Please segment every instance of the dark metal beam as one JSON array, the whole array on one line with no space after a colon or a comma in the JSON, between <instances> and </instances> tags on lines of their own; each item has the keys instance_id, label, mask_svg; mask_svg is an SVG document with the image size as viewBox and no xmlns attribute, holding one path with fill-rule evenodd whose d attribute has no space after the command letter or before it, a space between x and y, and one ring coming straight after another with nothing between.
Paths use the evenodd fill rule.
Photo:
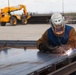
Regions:
<instances>
[{"instance_id":1,"label":"dark metal beam","mask_svg":"<svg viewBox=\"0 0 76 75\"><path fill-rule=\"evenodd\" d=\"M75 71L76 71L76 61L74 62L69 64L64 67L61 68L47 75L67 75Z\"/></svg>"},{"instance_id":2,"label":"dark metal beam","mask_svg":"<svg viewBox=\"0 0 76 75\"><path fill-rule=\"evenodd\" d=\"M33 48L31 47L36 47L36 41L35 40L31 41L30 39L30 41L26 40L0 40L0 48L9 47L18 47L16 48L24 47L24 48L28 47Z\"/></svg>"}]
</instances>

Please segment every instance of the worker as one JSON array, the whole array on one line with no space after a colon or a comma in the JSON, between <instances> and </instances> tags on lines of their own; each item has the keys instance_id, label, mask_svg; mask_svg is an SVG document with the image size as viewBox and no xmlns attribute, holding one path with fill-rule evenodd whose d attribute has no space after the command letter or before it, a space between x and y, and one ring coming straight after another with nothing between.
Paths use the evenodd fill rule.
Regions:
<instances>
[{"instance_id":1,"label":"worker","mask_svg":"<svg viewBox=\"0 0 76 75\"><path fill-rule=\"evenodd\" d=\"M64 21L65 21L64 15L63 17L60 13L55 13L53 14L52 15L50 21L51 19L51 27L49 28L43 33L42 37L37 40L37 44L36 45L38 49L42 52L46 52L46 51L58 53L64 53L66 49L67 50L71 48L72 49L76 48L76 34L75 30L72 26L66 25Z\"/></svg>"}]
</instances>

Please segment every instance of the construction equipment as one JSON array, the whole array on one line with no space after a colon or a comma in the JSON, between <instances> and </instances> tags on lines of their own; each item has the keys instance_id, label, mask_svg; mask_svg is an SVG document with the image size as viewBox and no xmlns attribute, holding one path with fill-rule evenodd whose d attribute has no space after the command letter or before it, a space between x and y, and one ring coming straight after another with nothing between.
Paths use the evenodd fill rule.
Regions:
<instances>
[{"instance_id":1,"label":"construction equipment","mask_svg":"<svg viewBox=\"0 0 76 75\"><path fill-rule=\"evenodd\" d=\"M0 17L1 26L5 26L7 22L8 23L9 23L13 26L14 26L19 22L17 21L21 21L22 24L27 24L27 20L32 16L28 15L28 13L26 9L26 6L24 5L20 5L16 6L6 7L2 9L1 8ZM19 10L23 10L23 13L21 15L13 14L12 16L11 12L18 11Z\"/></svg>"}]
</instances>

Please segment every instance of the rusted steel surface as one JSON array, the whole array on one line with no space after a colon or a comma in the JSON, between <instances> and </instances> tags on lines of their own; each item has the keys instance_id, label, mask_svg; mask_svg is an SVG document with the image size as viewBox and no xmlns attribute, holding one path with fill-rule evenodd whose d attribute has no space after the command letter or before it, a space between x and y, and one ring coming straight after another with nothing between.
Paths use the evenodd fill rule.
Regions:
<instances>
[{"instance_id":1,"label":"rusted steel surface","mask_svg":"<svg viewBox=\"0 0 76 75\"><path fill-rule=\"evenodd\" d=\"M24 50L26 49L14 48L10 48L2 50L0 52L0 75L46 75L53 72L66 66L72 63L76 63L76 60L72 58L75 58L76 56L76 49L73 54L72 52L72 55L68 57L67 55L54 54L46 53L42 53L40 52L36 49L28 49Z\"/></svg>"}]
</instances>

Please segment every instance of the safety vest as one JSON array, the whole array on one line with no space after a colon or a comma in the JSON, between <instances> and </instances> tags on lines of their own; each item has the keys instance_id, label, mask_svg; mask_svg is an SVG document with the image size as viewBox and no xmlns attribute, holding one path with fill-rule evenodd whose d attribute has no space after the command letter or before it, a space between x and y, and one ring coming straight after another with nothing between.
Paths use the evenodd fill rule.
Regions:
<instances>
[{"instance_id":1,"label":"safety vest","mask_svg":"<svg viewBox=\"0 0 76 75\"><path fill-rule=\"evenodd\" d=\"M73 27L69 26L65 25L65 31L63 36L61 37L59 37L55 36L53 32L51 26L48 30L48 36L49 44L53 46L58 46L62 44L66 44L68 42L69 34L69 33L72 28Z\"/></svg>"}]
</instances>

